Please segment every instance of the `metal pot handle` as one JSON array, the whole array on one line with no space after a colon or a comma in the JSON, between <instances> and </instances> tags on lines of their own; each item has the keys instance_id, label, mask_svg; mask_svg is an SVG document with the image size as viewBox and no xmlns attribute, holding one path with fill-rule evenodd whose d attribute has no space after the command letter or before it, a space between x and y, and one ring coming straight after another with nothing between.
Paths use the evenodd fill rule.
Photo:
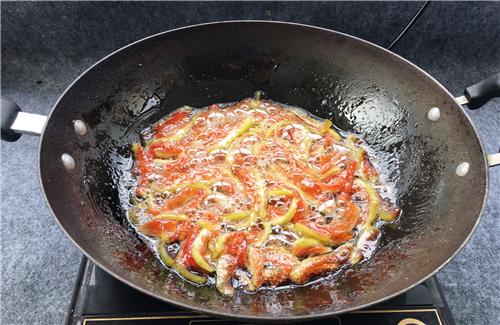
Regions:
<instances>
[{"instance_id":1,"label":"metal pot handle","mask_svg":"<svg viewBox=\"0 0 500 325\"><path fill-rule=\"evenodd\" d=\"M489 154L487 155L487 159L489 167L497 166L500 165L500 153L497 153L493 154Z\"/></svg>"},{"instance_id":2,"label":"metal pot handle","mask_svg":"<svg viewBox=\"0 0 500 325\"><path fill-rule=\"evenodd\" d=\"M13 102L7 99L1 98L1 139L8 142L15 142L20 138L22 134L27 134L40 136L47 121L47 116L22 112L19 106Z\"/></svg>"},{"instance_id":3,"label":"metal pot handle","mask_svg":"<svg viewBox=\"0 0 500 325\"><path fill-rule=\"evenodd\" d=\"M461 105L467 105L468 108L472 110L480 108L493 98L500 97L500 73L498 73L473 85L468 87L464 90L464 95L456 98L456 101Z\"/></svg>"},{"instance_id":4,"label":"metal pot handle","mask_svg":"<svg viewBox=\"0 0 500 325\"><path fill-rule=\"evenodd\" d=\"M497 97L500 97L500 73L498 73L473 85L465 89L464 92L465 95L455 98L455 101L460 105L466 105L469 109L474 110L479 108L486 104L490 100ZM488 154L487 159L489 167L500 165L500 153L493 154Z\"/></svg>"}]
</instances>

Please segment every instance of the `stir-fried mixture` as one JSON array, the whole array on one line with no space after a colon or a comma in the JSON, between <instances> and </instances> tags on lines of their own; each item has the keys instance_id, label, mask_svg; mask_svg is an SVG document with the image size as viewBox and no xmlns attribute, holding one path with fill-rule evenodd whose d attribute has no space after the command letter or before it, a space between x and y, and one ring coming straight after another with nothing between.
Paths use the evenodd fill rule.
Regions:
<instances>
[{"instance_id":1,"label":"stir-fried mixture","mask_svg":"<svg viewBox=\"0 0 500 325\"><path fill-rule=\"evenodd\" d=\"M344 265L358 263L370 257L380 236L379 224L392 221L400 214L398 208L380 195L384 186L363 147L363 141L352 134L343 137L333 129L331 121L317 119L301 110L258 98L244 100L235 104L215 105L200 110L183 106L142 133L143 144L133 144L135 161L134 174L137 180L137 186L132 199L133 206L129 212L129 219L137 231L152 242L163 264L191 282L202 284L214 281L219 292L230 297L237 287L251 292L263 286L275 287L282 284L303 284L314 277L337 271Z\"/></svg>"}]
</instances>

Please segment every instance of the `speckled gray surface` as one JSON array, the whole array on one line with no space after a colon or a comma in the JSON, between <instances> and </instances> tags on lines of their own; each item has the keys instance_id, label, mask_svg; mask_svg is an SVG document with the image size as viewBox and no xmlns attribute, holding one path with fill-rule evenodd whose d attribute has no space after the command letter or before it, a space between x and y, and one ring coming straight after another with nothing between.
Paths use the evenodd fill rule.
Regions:
<instances>
[{"instance_id":1,"label":"speckled gray surface","mask_svg":"<svg viewBox=\"0 0 500 325\"><path fill-rule=\"evenodd\" d=\"M384 46L388 45L417 11L421 3L230 3L89 3L81 2L31 3L2 3L2 86L2 95L14 100L27 111L46 114L68 84L95 61L110 52L130 42L153 33L199 22L235 19L270 19L302 22L340 30L372 41ZM56 324L63 323L81 255L59 229L44 202L37 179L37 138L24 136L15 144L2 143L1 154L1 310L2 324ZM463 87L500 70L500 3L430 3L421 17L393 50L413 61L432 74L455 94L460 94ZM458 324L500 324L500 263L497 257L500 241L491 230L500 228L499 202L500 168L490 170L490 195L482 222L466 248L438 275ZM469 113L477 127L487 151L496 151L500 143L500 100L495 100L482 110Z\"/></svg>"}]
</instances>

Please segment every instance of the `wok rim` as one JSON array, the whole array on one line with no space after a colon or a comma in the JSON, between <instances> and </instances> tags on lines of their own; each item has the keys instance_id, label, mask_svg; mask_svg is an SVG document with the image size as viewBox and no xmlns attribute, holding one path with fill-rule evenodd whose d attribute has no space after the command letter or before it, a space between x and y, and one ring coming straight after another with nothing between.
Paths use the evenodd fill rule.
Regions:
<instances>
[{"instance_id":1,"label":"wok rim","mask_svg":"<svg viewBox=\"0 0 500 325\"><path fill-rule=\"evenodd\" d=\"M49 113L40 137L38 149L38 176L44 199L52 215L63 232L78 249L84 255L96 265L121 282L145 294L183 309L199 313L246 321L253 321L260 320L268 322L298 321L315 320L366 308L380 303L395 297L413 288L433 276L451 261L465 246L471 238L480 222L486 206L489 193L489 168L484 147L474 124L470 117L466 114L464 108L455 101L455 97L438 81L420 67L399 55L379 45L352 35L322 27L292 22L265 20L227 20L202 23L180 27L150 35L128 44L110 53L94 63L69 84L52 107ZM194 29L204 26L232 24L236 24L287 25L302 27L335 34L381 50L394 59L412 67L444 91L452 101L455 108L460 110L470 125L478 142L483 159L484 167L485 190L482 204L475 223L460 246L442 263L433 271L406 287L394 293L374 301L341 310L312 314L282 317L278 316L264 316L242 315L215 311L205 308L179 302L175 300L149 291L125 279L100 263L90 254L80 246L78 242L67 232L54 211L47 196L41 169L41 159L45 130L52 116L55 112L59 104L73 86L90 71L114 55L141 42L166 34L188 29Z\"/></svg>"}]
</instances>

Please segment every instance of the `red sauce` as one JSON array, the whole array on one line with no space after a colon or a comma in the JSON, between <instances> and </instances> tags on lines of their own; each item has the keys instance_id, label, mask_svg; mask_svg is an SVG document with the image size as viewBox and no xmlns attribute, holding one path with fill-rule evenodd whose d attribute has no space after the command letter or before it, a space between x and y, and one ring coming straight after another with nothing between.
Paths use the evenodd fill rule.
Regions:
<instances>
[{"instance_id":1,"label":"red sauce","mask_svg":"<svg viewBox=\"0 0 500 325\"><path fill-rule=\"evenodd\" d=\"M248 291L266 285L275 286L289 282L305 283L313 277L337 270L343 265L358 263L369 257L380 234L375 223L379 218L390 222L400 214L397 207L382 200L377 189L384 185L357 137L352 135L343 137L334 130L330 121L317 119L298 109L287 107L276 102L246 99L238 103L227 105L213 105L204 109L181 108L157 123L144 133L145 146L134 144L136 186L133 224L139 232L159 245L177 245L179 249L167 256L161 254L164 263L192 282L204 283L209 276L215 275L216 285L222 294L233 295L232 281L243 283Z\"/></svg>"}]
</instances>

